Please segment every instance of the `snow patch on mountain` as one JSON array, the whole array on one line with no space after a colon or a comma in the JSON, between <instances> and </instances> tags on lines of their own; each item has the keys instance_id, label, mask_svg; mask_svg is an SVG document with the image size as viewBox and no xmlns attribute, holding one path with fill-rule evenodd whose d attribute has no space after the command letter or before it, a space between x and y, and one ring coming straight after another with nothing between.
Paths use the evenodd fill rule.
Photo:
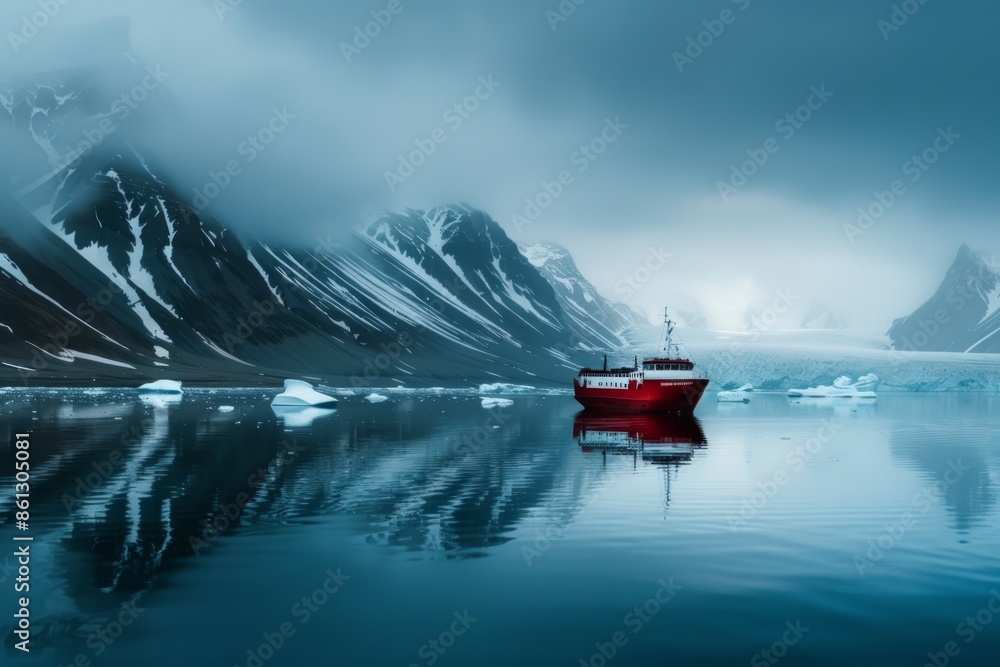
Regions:
<instances>
[{"instance_id":1,"label":"snow patch on mountain","mask_svg":"<svg viewBox=\"0 0 1000 667\"><path fill-rule=\"evenodd\" d=\"M135 367L129 364L122 362L75 350L66 350L73 357L111 366L135 370Z\"/></svg>"},{"instance_id":2,"label":"snow patch on mountain","mask_svg":"<svg viewBox=\"0 0 1000 667\"><path fill-rule=\"evenodd\" d=\"M390 246L371 239L365 240L376 248L384 248L389 250L396 261L413 275L416 279L424 282L433 288L437 296L459 310L465 315L497 336L509 340L513 340L508 333L457 298L445 285L423 268L423 266L397 247ZM390 233L382 237L388 240L394 236Z\"/></svg>"},{"instance_id":3,"label":"snow patch on mountain","mask_svg":"<svg viewBox=\"0 0 1000 667\"><path fill-rule=\"evenodd\" d=\"M248 249L247 254L248 260L260 274L278 303L285 306L284 302L277 288L272 283L270 278L267 273L262 267L258 261L254 256L252 251Z\"/></svg>"},{"instance_id":4,"label":"snow patch on mountain","mask_svg":"<svg viewBox=\"0 0 1000 667\"><path fill-rule=\"evenodd\" d=\"M188 289L194 294L198 293L188 282L186 278L173 262L173 244L176 233L176 227L175 223L171 218L167 210L167 205L162 196L157 196L157 201L159 205L159 211L163 216L167 231L167 241L163 249L167 263Z\"/></svg>"},{"instance_id":5,"label":"snow patch on mountain","mask_svg":"<svg viewBox=\"0 0 1000 667\"><path fill-rule=\"evenodd\" d=\"M125 347L97 329L89 323L84 320L64 307L57 301L34 286L23 273L10 259L7 255L0 253L0 269L6 272L30 291L52 304L60 311L85 327L91 330L110 342L114 343L121 347Z\"/></svg>"}]
</instances>

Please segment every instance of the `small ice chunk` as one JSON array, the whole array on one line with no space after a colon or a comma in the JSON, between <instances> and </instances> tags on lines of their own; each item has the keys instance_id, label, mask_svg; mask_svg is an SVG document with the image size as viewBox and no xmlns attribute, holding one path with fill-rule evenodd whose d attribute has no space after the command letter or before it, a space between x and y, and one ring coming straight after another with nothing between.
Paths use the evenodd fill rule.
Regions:
<instances>
[{"instance_id":1,"label":"small ice chunk","mask_svg":"<svg viewBox=\"0 0 1000 667\"><path fill-rule=\"evenodd\" d=\"M218 407L218 411L221 412L226 413L231 412L235 410L235 406L224 405Z\"/></svg>"},{"instance_id":2,"label":"small ice chunk","mask_svg":"<svg viewBox=\"0 0 1000 667\"><path fill-rule=\"evenodd\" d=\"M500 398L482 398L481 404L483 408L504 408L513 406L514 402L513 400Z\"/></svg>"},{"instance_id":3,"label":"small ice chunk","mask_svg":"<svg viewBox=\"0 0 1000 667\"><path fill-rule=\"evenodd\" d=\"M364 399L373 404L388 401L388 397L376 393L372 393Z\"/></svg>"},{"instance_id":4,"label":"small ice chunk","mask_svg":"<svg viewBox=\"0 0 1000 667\"><path fill-rule=\"evenodd\" d=\"M534 387L526 385L519 385L507 383L492 383L490 384L480 384L478 392L481 394L512 394L531 393L535 391Z\"/></svg>"}]
</instances>

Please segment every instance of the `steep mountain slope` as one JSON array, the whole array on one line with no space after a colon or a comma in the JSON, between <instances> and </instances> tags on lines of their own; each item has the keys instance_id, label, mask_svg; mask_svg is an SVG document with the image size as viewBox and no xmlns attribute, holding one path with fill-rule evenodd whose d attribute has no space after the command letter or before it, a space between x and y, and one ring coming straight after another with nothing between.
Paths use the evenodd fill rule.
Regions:
<instances>
[{"instance_id":1,"label":"steep mountain slope","mask_svg":"<svg viewBox=\"0 0 1000 667\"><path fill-rule=\"evenodd\" d=\"M963 244L936 293L911 315L895 320L888 333L895 349L908 351L943 351L981 353L1000 353L1000 266Z\"/></svg>"},{"instance_id":2,"label":"steep mountain slope","mask_svg":"<svg viewBox=\"0 0 1000 667\"><path fill-rule=\"evenodd\" d=\"M521 246L520 250L530 263L538 269L554 288L557 299L567 317L577 339L588 344L598 343L591 349L600 350L648 344L652 330L648 320L641 313L631 306L605 299L589 281L582 275L569 252L561 246L549 242Z\"/></svg>"},{"instance_id":3,"label":"steep mountain slope","mask_svg":"<svg viewBox=\"0 0 1000 667\"><path fill-rule=\"evenodd\" d=\"M139 111L132 111L83 73L62 74L0 88L3 130L18 140L26 158L15 167L6 163L15 192L0 195L0 377L1 383L123 381L164 376L191 381L264 381L290 374L361 386L416 382L500 380L562 382L587 351L624 346L628 339L620 334L641 315L601 299L565 257L579 291L566 290L563 277L531 263L487 214L462 206L387 215L358 229L354 239L342 245L312 247L243 241L216 219L201 214L158 172L156 159L136 150L130 123L161 103L152 92ZM118 54L111 68L119 81L146 80L151 71L130 54Z\"/></svg>"}]
</instances>

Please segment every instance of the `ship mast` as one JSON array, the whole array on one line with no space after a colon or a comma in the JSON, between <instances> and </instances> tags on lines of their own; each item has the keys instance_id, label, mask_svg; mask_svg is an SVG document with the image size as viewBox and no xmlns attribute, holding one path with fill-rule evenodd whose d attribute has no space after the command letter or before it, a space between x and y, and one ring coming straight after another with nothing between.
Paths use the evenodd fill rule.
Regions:
<instances>
[{"instance_id":1,"label":"ship mast","mask_svg":"<svg viewBox=\"0 0 1000 667\"><path fill-rule=\"evenodd\" d=\"M679 358L679 345L674 343L672 337L674 330L674 322L669 317L668 312L668 308L664 308L664 323L662 339L663 339L663 350L668 358Z\"/></svg>"}]
</instances>

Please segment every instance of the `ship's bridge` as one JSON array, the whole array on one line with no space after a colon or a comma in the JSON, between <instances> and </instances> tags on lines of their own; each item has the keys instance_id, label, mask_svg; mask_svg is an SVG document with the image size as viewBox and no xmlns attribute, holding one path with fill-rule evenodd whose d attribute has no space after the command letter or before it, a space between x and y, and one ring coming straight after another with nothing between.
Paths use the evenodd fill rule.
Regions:
<instances>
[{"instance_id":1,"label":"ship's bridge","mask_svg":"<svg viewBox=\"0 0 1000 667\"><path fill-rule=\"evenodd\" d=\"M694 365L691 361L684 359L646 359L643 363L643 371L694 371Z\"/></svg>"}]
</instances>

